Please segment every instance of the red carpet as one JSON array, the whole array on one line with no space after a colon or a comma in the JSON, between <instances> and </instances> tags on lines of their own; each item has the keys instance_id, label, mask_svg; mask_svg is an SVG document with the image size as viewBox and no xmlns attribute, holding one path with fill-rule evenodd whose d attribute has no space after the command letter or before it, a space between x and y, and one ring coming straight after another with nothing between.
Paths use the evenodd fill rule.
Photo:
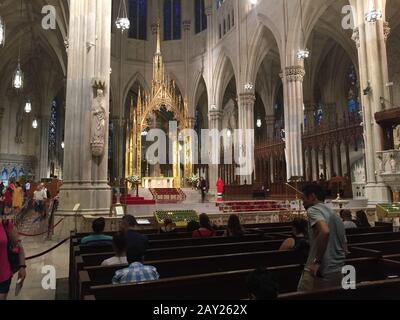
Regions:
<instances>
[{"instance_id":1,"label":"red carpet","mask_svg":"<svg viewBox=\"0 0 400 320\"><path fill-rule=\"evenodd\" d=\"M121 204L132 205L154 205L157 203L153 200L146 200L142 197L134 197L131 195L126 196L128 197L122 196L121 195L120 202ZM115 197L114 196L113 202L114 204L117 202L117 198Z\"/></svg>"}]
</instances>

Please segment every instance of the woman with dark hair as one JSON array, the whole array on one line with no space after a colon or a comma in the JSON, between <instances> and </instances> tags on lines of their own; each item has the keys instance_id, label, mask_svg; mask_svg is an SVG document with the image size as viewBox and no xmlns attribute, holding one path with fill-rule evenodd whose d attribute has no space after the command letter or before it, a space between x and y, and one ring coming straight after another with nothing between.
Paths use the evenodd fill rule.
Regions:
<instances>
[{"instance_id":1,"label":"woman with dark hair","mask_svg":"<svg viewBox=\"0 0 400 320\"><path fill-rule=\"evenodd\" d=\"M304 255L305 259L307 259L310 247L308 240L308 225L306 220L302 219L295 219L292 223L292 229L293 237L286 239L281 246L279 250L282 251L292 250L300 252Z\"/></svg>"},{"instance_id":2,"label":"woman with dark hair","mask_svg":"<svg viewBox=\"0 0 400 320\"><path fill-rule=\"evenodd\" d=\"M358 228L366 228L371 227L371 226L368 220L366 213L363 211L361 210L356 213L356 224Z\"/></svg>"},{"instance_id":3,"label":"woman with dark hair","mask_svg":"<svg viewBox=\"0 0 400 320\"><path fill-rule=\"evenodd\" d=\"M199 216L199 218L200 228L193 232L192 237L195 238L206 238L215 237L216 233L214 229L211 225L211 224L210 220L207 214L203 213Z\"/></svg>"},{"instance_id":4,"label":"woman with dark hair","mask_svg":"<svg viewBox=\"0 0 400 320\"><path fill-rule=\"evenodd\" d=\"M229 218L226 232L225 233L227 237L240 237L244 236L245 232L241 224L239 217L236 215L231 215Z\"/></svg>"}]
</instances>

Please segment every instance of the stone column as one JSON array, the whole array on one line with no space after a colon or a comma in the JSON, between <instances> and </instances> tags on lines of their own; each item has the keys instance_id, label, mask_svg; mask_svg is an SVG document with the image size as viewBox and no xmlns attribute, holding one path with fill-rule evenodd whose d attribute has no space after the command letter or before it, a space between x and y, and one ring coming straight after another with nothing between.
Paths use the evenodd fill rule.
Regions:
<instances>
[{"instance_id":1,"label":"stone column","mask_svg":"<svg viewBox=\"0 0 400 320\"><path fill-rule=\"evenodd\" d=\"M209 167L209 185L211 194L216 194L216 183L218 179L218 171L220 159L220 148L219 144L212 144L208 143L208 151L210 156ZM221 130L222 124L222 111L216 110L211 110L209 113L209 126L210 130Z\"/></svg>"},{"instance_id":2,"label":"stone column","mask_svg":"<svg viewBox=\"0 0 400 320\"><path fill-rule=\"evenodd\" d=\"M74 214L72 210L76 204L80 204L79 214L102 215L109 214L111 202L111 190L108 184L107 172L108 168L109 101L111 45L111 0L104 0L100 2L95 0L70 0L70 7L68 66L66 105L66 118L64 164L64 182L60 194L60 208L57 214L69 217ZM104 97L101 104L104 109L104 148L101 157L91 152L91 128L93 120L91 111L96 92L95 88L104 88Z\"/></svg>"},{"instance_id":3,"label":"stone column","mask_svg":"<svg viewBox=\"0 0 400 320\"><path fill-rule=\"evenodd\" d=\"M287 167L287 179L289 180L294 177L303 177L302 138L301 140L302 131L301 129L304 122L303 101L303 80L305 73L303 66L298 65L296 66L290 66L285 68L285 73L283 78L285 90L284 89L285 111L285 137L286 149L285 151Z\"/></svg>"},{"instance_id":4,"label":"stone column","mask_svg":"<svg viewBox=\"0 0 400 320\"><path fill-rule=\"evenodd\" d=\"M39 171L39 180L44 179L46 179L50 177L49 158L49 134L50 116L46 115L42 116L39 123L40 127L40 148Z\"/></svg>"},{"instance_id":5,"label":"stone column","mask_svg":"<svg viewBox=\"0 0 400 320\"><path fill-rule=\"evenodd\" d=\"M272 140L274 137L274 133L275 119L275 115L267 115L265 121L266 119L266 128L267 140Z\"/></svg>"},{"instance_id":6,"label":"stone column","mask_svg":"<svg viewBox=\"0 0 400 320\"><path fill-rule=\"evenodd\" d=\"M360 83L361 89L369 89L366 95L362 96L363 115L365 147L366 171L366 197L369 201L370 205L374 205L380 202L389 202L391 199L389 188L383 183L382 178L376 173L380 171L376 153L383 150L383 133L381 128L375 121L375 113L391 107L389 103L381 104L381 97L386 101L390 101L390 92L388 87L386 86L389 81L388 76L388 71L386 45L386 41L389 31L388 24L381 19L375 22L367 22L364 15L371 10L371 8L368 0L360 0L356 2L357 26L354 30L352 39L356 42L358 52L360 75ZM375 1L375 9L382 11L385 18L385 1Z\"/></svg>"},{"instance_id":7,"label":"stone column","mask_svg":"<svg viewBox=\"0 0 400 320\"><path fill-rule=\"evenodd\" d=\"M240 173L240 180L241 184L247 183L248 184L252 184L252 173L255 169L254 150L254 106L256 98L254 93L241 93L239 97L238 125L240 130L242 130L240 135L239 142L238 148L239 158L238 156L239 163L244 165L242 169L245 169L241 175Z\"/></svg>"}]
</instances>

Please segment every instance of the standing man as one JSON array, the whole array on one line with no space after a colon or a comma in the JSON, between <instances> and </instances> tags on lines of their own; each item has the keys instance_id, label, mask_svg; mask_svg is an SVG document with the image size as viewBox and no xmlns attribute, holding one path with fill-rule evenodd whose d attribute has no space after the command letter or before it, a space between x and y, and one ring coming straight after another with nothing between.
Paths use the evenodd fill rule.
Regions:
<instances>
[{"instance_id":1,"label":"standing man","mask_svg":"<svg viewBox=\"0 0 400 320\"><path fill-rule=\"evenodd\" d=\"M303 204L307 212L309 227L310 247L310 251L308 259L298 287L298 292L307 292L334 287L341 287L343 278L342 269L345 265L345 261L347 249L347 242L344 225L341 219L334 211L324 204L325 198L325 193L321 186L317 185L308 185L303 190Z\"/></svg>"},{"instance_id":2,"label":"standing man","mask_svg":"<svg viewBox=\"0 0 400 320\"><path fill-rule=\"evenodd\" d=\"M201 193L202 202L204 203L206 198L207 188L207 181L202 177L200 180L199 186Z\"/></svg>"}]
</instances>

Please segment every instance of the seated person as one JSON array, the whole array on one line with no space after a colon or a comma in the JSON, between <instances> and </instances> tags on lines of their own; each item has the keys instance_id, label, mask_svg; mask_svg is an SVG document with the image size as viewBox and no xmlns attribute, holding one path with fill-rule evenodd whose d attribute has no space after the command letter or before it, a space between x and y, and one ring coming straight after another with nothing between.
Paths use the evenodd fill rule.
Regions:
<instances>
[{"instance_id":1,"label":"seated person","mask_svg":"<svg viewBox=\"0 0 400 320\"><path fill-rule=\"evenodd\" d=\"M124 234L120 233L116 233L113 238L113 243L112 243L115 254L115 256L103 261L101 265L104 266L121 265L126 264L128 263L126 255L127 248L126 245L126 238Z\"/></svg>"},{"instance_id":2,"label":"seated person","mask_svg":"<svg viewBox=\"0 0 400 320\"><path fill-rule=\"evenodd\" d=\"M105 224L105 219L103 218L99 218L95 220L94 220L92 224L93 234L83 238L81 241L82 246L83 245L98 245L107 244L111 245L113 237L104 234Z\"/></svg>"},{"instance_id":3,"label":"seated person","mask_svg":"<svg viewBox=\"0 0 400 320\"><path fill-rule=\"evenodd\" d=\"M239 217L236 215L231 215L229 218L228 222L227 229L225 232L225 236L230 237L242 237L245 235L245 231L242 226Z\"/></svg>"},{"instance_id":4,"label":"seated person","mask_svg":"<svg viewBox=\"0 0 400 320\"><path fill-rule=\"evenodd\" d=\"M349 229L353 229L357 228L357 225L353 222L352 218L352 214L351 211L347 210L342 210L340 213L340 215L342 219L346 230Z\"/></svg>"},{"instance_id":5,"label":"seated person","mask_svg":"<svg viewBox=\"0 0 400 320\"><path fill-rule=\"evenodd\" d=\"M212 226L209 218L207 214L203 213L199 216L200 226L200 228L194 231L192 235L192 238L207 238L214 237L216 236L216 232Z\"/></svg>"},{"instance_id":6,"label":"seated person","mask_svg":"<svg viewBox=\"0 0 400 320\"><path fill-rule=\"evenodd\" d=\"M126 244L128 248L130 248L134 247L140 252L146 253L147 249L148 249L149 245L148 237L137 232L134 229L137 224L136 220L133 216L129 215L127 215L122 218L121 225L121 231L126 237L127 242Z\"/></svg>"},{"instance_id":7,"label":"seated person","mask_svg":"<svg viewBox=\"0 0 400 320\"><path fill-rule=\"evenodd\" d=\"M170 219L165 219L164 224L165 225L160 228L161 233L168 233L175 232L176 230L176 224Z\"/></svg>"},{"instance_id":8,"label":"seated person","mask_svg":"<svg viewBox=\"0 0 400 320\"><path fill-rule=\"evenodd\" d=\"M270 273L265 268L260 268L250 273L246 280L248 290L249 294L250 300L277 300L278 296L278 286L276 282L272 280Z\"/></svg>"},{"instance_id":9,"label":"seated person","mask_svg":"<svg viewBox=\"0 0 400 320\"><path fill-rule=\"evenodd\" d=\"M367 228L371 227L370 223L369 222L367 216L365 212L361 210L356 213L356 222L355 222L358 228Z\"/></svg>"},{"instance_id":10,"label":"seated person","mask_svg":"<svg viewBox=\"0 0 400 320\"><path fill-rule=\"evenodd\" d=\"M117 270L112 280L112 284L123 284L139 282L153 281L159 279L159 275L156 268L152 266L147 266L143 265L144 251L138 251L136 247L132 247L128 248L127 255L127 259L130 266L126 268L121 270Z\"/></svg>"},{"instance_id":11,"label":"seated person","mask_svg":"<svg viewBox=\"0 0 400 320\"><path fill-rule=\"evenodd\" d=\"M187 228L187 232L193 233L195 231L200 228L200 224L196 221L192 220L189 222L188 223Z\"/></svg>"},{"instance_id":12,"label":"seated person","mask_svg":"<svg viewBox=\"0 0 400 320\"><path fill-rule=\"evenodd\" d=\"M308 234L308 225L306 220L298 218L300 219L295 219L292 223L292 231L293 237L286 239L281 246L279 250L282 251L292 250L300 252L304 255L305 261L308 257L310 246L307 236Z\"/></svg>"}]
</instances>

